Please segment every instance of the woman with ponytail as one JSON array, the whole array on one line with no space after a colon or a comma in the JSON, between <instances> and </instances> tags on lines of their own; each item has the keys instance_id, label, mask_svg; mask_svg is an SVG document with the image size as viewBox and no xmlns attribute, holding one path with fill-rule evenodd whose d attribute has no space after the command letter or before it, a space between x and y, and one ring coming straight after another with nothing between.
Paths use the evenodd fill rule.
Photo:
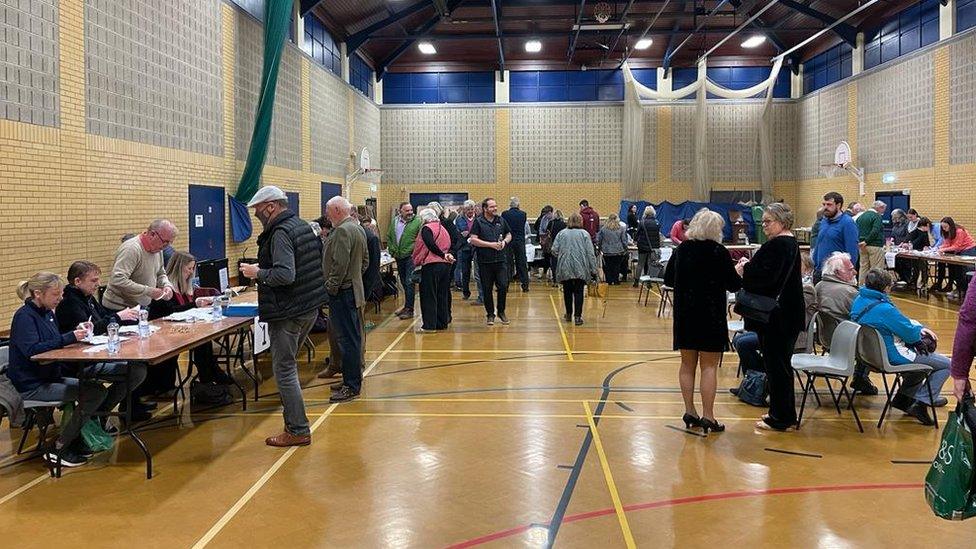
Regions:
<instances>
[{"instance_id":1,"label":"woman with ponytail","mask_svg":"<svg viewBox=\"0 0 976 549\"><path fill-rule=\"evenodd\" d=\"M101 363L86 367L83 372L86 380L65 376L66 365L62 363L41 364L32 360L33 356L69 345L85 338L90 327L88 322L81 323L71 331L60 333L53 312L62 300L63 282L56 273L40 272L18 285L17 294L25 303L14 314L11 325L8 376L24 400L78 402L74 412L64 426L52 449L44 454L45 460L55 466L60 459L60 466L71 467L83 465L92 454L79 435L83 424L96 412L105 412L115 407L126 394L126 385L117 383L106 389L96 378L101 375L117 375L125 372L126 365L122 363L109 364ZM143 381L146 374L145 368L133 365L130 377L133 388Z\"/></svg>"}]
</instances>

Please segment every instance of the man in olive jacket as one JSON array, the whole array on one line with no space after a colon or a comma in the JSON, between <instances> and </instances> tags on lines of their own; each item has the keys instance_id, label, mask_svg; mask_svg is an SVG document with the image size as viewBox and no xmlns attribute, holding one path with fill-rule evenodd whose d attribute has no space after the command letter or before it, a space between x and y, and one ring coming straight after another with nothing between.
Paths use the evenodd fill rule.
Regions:
<instances>
[{"instance_id":1,"label":"man in olive jacket","mask_svg":"<svg viewBox=\"0 0 976 549\"><path fill-rule=\"evenodd\" d=\"M302 220L290 210L286 194L277 186L267 186L260 189L248 204L264 227L258 238L258 264L241 264L241 274L257 281L258 295L258 308L260 319L268 324L272 367L282 404L285 427L284 432L266 439L266 444L279 447L309 445L312 439L297 370L297 351L312 327L320 306L327 300L322 271L322 243L308 223Z\"/></svg>"},{"instance_id":2,"label":"man in olive jacket","mask_svg":"<svg viewBox=\"0 0 976 549\"><path fill-rule=\"evenodd\" d=\"M387 245L389 253L396 261L399 278L404 291L404 306L396 315L402 320L414 317L415 290L411 279L414 268L412 256L415 241L422 225L420 218L414 216L413 207L409 202L402 202L398 209L398 215L395 215L390 225L387 237Z\"/></svg>"},{"instance_id":3,"label":"man in olive jacket","mask_svg":"<svg viewBox=\"0 0 976 549\"><path fill-rule=\"evenodd\" d=\"M886 210L886 204L881 201L876 201L871 208L866 210L855 219L859 235L860 258L859 281L863 286L867 273L872 269L885 269L884 244L884 233L882 217Z\"/></svg>"},{"instance_id":4,"label":"man in olive jacket","mask_svg":"<svg viewBox=\"0 0 976 549\"><path fill-rule=\"evenodd\" d=\"M323 257L323 268L325 275L325 287L329 297L330 319L329 330L335 330L337 342L341 350L343 384L333 389L329 402L345 402L358 397L361 390L362 374L363 333L361 308L365 305L365 295L362 276L369 266L369 256L367 252L366 236L357 219L350 215L350 203L343 196L335 196L326 203L326 214L334 227L327 240Z\"/></svg>"}]
</instances>

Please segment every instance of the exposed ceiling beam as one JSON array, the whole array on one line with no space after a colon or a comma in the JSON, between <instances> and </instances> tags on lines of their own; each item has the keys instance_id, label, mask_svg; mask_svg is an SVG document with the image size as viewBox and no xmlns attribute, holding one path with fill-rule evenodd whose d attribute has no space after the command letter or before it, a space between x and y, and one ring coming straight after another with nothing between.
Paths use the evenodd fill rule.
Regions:
<instances>
[{"instance_id":1,"label":"exposed ceiling beam","mask_svg":"<svg viewBox=\"0 0 976 549\"><path fill-rule=\"evenodd\" d=\"M424 0L398 12L391 13L389 17L371 25L347 38L347 48L350 53L355 52L365 42L370 39L371 35L401 20L433 5L431 0Z\"/></svg>"},{"instance_id":2,"label":"exposed ceiling beam","mask_svg":"<svg viewBox=\"0 0 976 549\"><path fill-rule=\"evenodd\" d=\"M381 61L376 71L377 75L377 79L382 79L389 65L396 61L402 55L416 42L417 38L407 38L405 42L399 46L385 58ZM440 22L444 16L437 14L415 30L414 34L424 35ZM447 6L447 15L452 12L465 0L450 0Z\"/></svg>"},{"instance_id":3,"label":"exposed ceiling beam","mask_svg":"<svg viewBox=\"0 0 976 549\"><path fill-rule=\"evenodd\" d=\"M304 16L323 0L300 0L300 15L304 17Z\"/></svg>"},{"instance_id":4,"label":"exposed ceiling beam","mask_svg":"<svg viewBox=\"0 0 976 549\"><path fill-rule=\"evenodd\" d=\"M678 21L674 23L673 31L669 39L662 65L666 75L669 70L673 57L676 44L675 44L677 35L680 30L680 25Z\"/></svg>"},{"instance_id":5,"label":"exposed ceiling beam","mask_svg":"<svg viewBox=\"0 0 976 549\"><path fill-rule=\"evenodd\" d=\"M645 38L654 27L660 16L670 3L670 0L667 0L660 8L649 24L648 24L638 40ZM624 56L621 60L618 69L622 67L627 62L631 55L633 50L628 49ZM676 26L679 24L678 21L674 21ZM685 3L686 8L687 3Z\"/></svg>"},{"instance_id":6,"label":"exposed ceiling beam","mask_svg":"<svg viewBox=\"0 0 976 549\"><path fill-rule=\"evenodd\" d=\"M501 0L492 0L492 12L494 19L494 25L498 49L500 70L501 79L504 83L505 65L505 60L503 42L503 33L498 19L501 17Z\"/></svg>"},{"instance_id":7,"label":"exposed ceiling beam","mask_svg":"<svg viewBox=\"0 0 976 549\"><path fill-rule=\"evenodd\" d=\"M836 24L838 19L833 17L808 6L792 0L780 0L780 4L802 14L819 20L828 25ZM857 32L855 28L846 23L842 23L833 27L832 31L851 45L855 47Z\"/></svg>"},{"instance_id":8,"label":"exposed ceiling beam","mask_svg":"<svg viewBox=\"0 0 976 549\"><path fill-rule=\"evenodd\" d=\"M413 33L406 35L396 35L371 37L369 42L397 42L407 39L425 39L443 41L470 40L486 40L496 38L496 33L492 30L463 33ZM508 31L504 33L504 39L559 38L566 38L566 33L562 31L544 31L540 32L522 31L514 32ZM675 35L683 35L688 31L681 31L680 27L676 30L661 29L647 33L645 37L668 38ZM723 27L721 28L703 29L697 34L713 36L726 35L736 27ZM645 35L641 32L629 30L620 37L625 39L638 38ZM823 28L813 28L795 29L799 32L816 32ZM582 31L584 33L597 34L601 31ZM769 30L763 27L764 32Z\"/></svg>"},{"instance_id":9,"label":"exposed ceiling beam","mask_svg":"<svg viewBox=\"0 0 976 549\"><path fill-rule=\"evenodd\" d=\"M569 47L568 56L568 63L572 63L572 59L575 52L576 45L580 32L581 28L580 26L583 16L586 0L580 0L579 8L578 8L575 26L575 31L572 36Z\"/></svg>"},{"instance_id":10,"label":"exposed ceiling beam","mask_svg":"<svg viewBox=\"0 0 976 549\"><path fill-rule=\"evenodd\" d=\"M433 0L433 3L438 13L442 17L447 16L449 12L449 8L445 1L446 0Z\"/></svg>"}]
</instances>

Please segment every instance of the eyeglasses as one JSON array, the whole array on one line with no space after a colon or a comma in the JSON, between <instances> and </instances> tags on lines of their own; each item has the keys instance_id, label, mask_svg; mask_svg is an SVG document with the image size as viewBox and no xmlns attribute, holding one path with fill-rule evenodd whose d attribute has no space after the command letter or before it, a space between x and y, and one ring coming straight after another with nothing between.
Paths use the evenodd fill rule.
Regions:
<instances>
[{"instance_id":1,"label":"eyeglasses","mask_svg":"<svg viewBox=\"0 0 976 549\"><path fill-rule=\"evenodd\" d=\"M762 219L761 224L763 225L767 225L775 222L775 220L769 219Z\"/></svg>"},{"instance_id":2,"label":"eyeglasses","mask_svg":"<svg viewBox=\"0 0 976 549\"><path fill-rule=\"evenodd\" d=\"M163 244L168 245L172 244L173 240L174 239L165 239L156 231L152 231L152 232L159 241Z\"/></svg>"}]
</instances>

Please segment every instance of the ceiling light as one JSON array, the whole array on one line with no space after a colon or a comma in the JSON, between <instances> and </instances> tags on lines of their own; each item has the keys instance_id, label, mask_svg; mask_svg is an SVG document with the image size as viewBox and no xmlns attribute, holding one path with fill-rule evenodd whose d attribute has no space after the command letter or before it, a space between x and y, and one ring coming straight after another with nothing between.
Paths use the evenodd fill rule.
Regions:
<instances>
[{"instance_id":1,"label":"ceiling light","mask_svg":"<svg viewBox=\"0 0 976 549\"><path fill-rule=\"evenodd\" d=\"M532 53L536 53L541 51L542 47L542 43L537 40L530 40L525 43L525 48L526 52Z\"/></svg>"},{"instance_id":2,"label":"ceiling light","mask_svg":"<svg viewBox=\"0 0 976 549\"><path fill-rule=\"evenodd\" d=\"M435 47L429 42L420 42L418 46L420 51L424 54L431 55L436 53Z\"/></svg>"},{"instance_id":3,"label":"ceiling light","mask_svg":"<svg viewBox=\"0 0 976 549\"><path fill-rule=\"evenodd\" d=\"M741 46L748 49L755 48L761 45L766 41L766 37L763 35L754 35L742 42Z\"/></svg>"},{"instance_id":4,"label":"ceiling light","mask_svg":"<svg viewBox=\"0 0 976 549\"><path fill-rule=\"evenodd\" d=\"M645 38L638 41L635 46L635 49L640 50L645 50L649 48L652 44L653 40L649 38Z\"/></svg>"}]
</instances>

